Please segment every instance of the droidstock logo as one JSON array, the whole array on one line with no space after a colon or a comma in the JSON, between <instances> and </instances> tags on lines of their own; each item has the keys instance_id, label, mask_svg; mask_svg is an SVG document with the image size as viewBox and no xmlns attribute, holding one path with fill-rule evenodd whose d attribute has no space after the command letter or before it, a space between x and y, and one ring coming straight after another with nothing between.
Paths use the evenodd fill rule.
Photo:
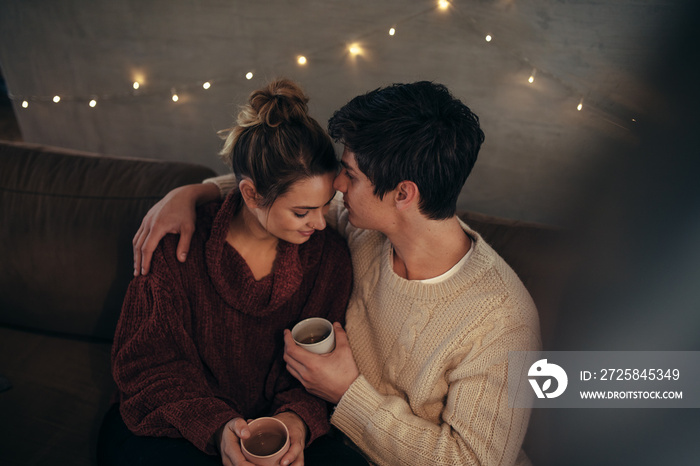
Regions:
<instances>
[{"instance_id":1,"label":"droidstock logo","mask_svg":"<svg viewBox=\"0 0 700 466\"><path fill-rule=\"evenodd\" d=\"M528 372L529 381L535 393L538 398L555 398L561 395L566 389L568 382L568 378L566 373L560 366L551 363L547 363L547 359L541 359L532 364ZM553 378L557 381L556 389L550 392ZM542 385L539 384L538 380L543 380Z\"/></svg>"}]
</instances>

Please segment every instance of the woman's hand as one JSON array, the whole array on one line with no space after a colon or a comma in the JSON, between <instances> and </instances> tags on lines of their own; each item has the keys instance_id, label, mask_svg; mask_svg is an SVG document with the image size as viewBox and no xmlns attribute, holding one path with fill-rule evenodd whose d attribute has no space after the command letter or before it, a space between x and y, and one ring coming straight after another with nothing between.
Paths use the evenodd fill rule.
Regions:
<instances>
[{"instance_id":1,"label":"woman's hand","mask_svg":"<svg viewBox=\"0 0 700 466\"><path fill-rule=\"evenodd\" d=\"M246 460L242 453L240 443L241 439L246 439L250 437L250 432L247 422L242 418L234 418L222 427L216 435L217 442L224 466L255 466ZM306 442L307 428L305 422L296 414L292 412L286 412L273 416L285 424L289 432L290 440L290 447L288 451L280 461L280 466L304 466L304 460L303 452Z\"/></svg>"},{"instance_id":2,"label":"woman's hand","mask_svg":"<svg viewBox=\"0 0 700 466\"><path fill-rule=\"evenodd\" d=\"M222 460L223 466L255 466L246 460L242 453L240 445L240 440L250 438L250 433L247 422L241 418L234 418L222 427L219 431L216 436Z\"/></svg>"},{"instance_id":3,"label":"woman's hand","mask_svg":"<svg viewBox=\"0 0 700 466\"><path fill-rule=\"evenodd\" d=\"M161 239L168 233L180 234L180 238L177 248L177 257L182 263L186 259L195 225L197 205L218 199L220 195L218 187L211 183L182 186L171 191L148 211L132 241L134 257L134 276L145 275L149 272L152 255Z\"/></svg>"},{"instance_id":4,"label":"woman's hand","mask_svg":"<svg viewBox=\"0 0 700 466\"><path fill-rule=\"evenodd\" d=\"M292 412L284 412L273 416L285 424L289 432L290 440L290 447L288 451L281 460L281 466L304 466L304 448L306 443L307 427L304 421L296 414Z\"/></svg>"}]
</instances>

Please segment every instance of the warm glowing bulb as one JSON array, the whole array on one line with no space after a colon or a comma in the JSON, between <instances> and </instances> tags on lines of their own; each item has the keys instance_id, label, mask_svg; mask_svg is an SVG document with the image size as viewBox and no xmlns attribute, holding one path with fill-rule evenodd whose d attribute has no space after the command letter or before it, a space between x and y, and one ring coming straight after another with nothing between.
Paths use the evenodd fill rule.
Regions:
<instances>
[{"instance_id":1,"label":"warm glowing bulb","mask_svg":"<svg viewBox=\"0 0 700 466\"><path fill-rule=\"evenodd\" d=\"M29 105L28 100L27 102L26 100L22 102L22 107L24 108L28 108Z\"/></svg>"},{"instance_id":2,"label":"warm glowing bulb","mask_svg":"<svg viewBox=\"0 0 700 466\"><path fill-rule=\"evenodd\" d=\"M446 0L439 0L438 3L439 8L444 10L445 8L446 10L449 6L449 2Z\"/></svg>"},{"instance_id":3,"label":"warm glowing bulb","mask_svg":"<svg viewBox=\"0 0 700 466\"><path fill-rule=\"evenodd\" d=\"M60 96L57 95L53 97L53 102L56 103L60 102L61 99Z\"/></svg>"},{"instance_id":4,"label":"warm glowing bulb","mask_svg":"<svg viewBox=\"0 0 700 466\"><path fill-rule=\"evenodd\" d=\"M247 80L248 80L252 79L254 75L253 74L252 72L248 72L245 76Z\"/></svg>"},{"instance_id":5,"label":"warm glowing bulb","mask_svg":"<svg viewBox=\"0 0 700 466\"><path fill-rule=\"evenodd\" d=\"M488 43L489 42L492 40L492 36L490 35L486 35L485 39Z\"/></svg>"},{"instance_id":6,"label":"warm glowing bulb","mask_svg":"<svg viewBox=\"0 0 700 466\"><path fill-rule=\"evenodd\" d=\"M305 56L299 56L297 60L299 65L305 65L307 62L307 60Z\"/></svg>"},{"instance_id":7,"label":"warm glowing bulb","mask_svg":"<svg viewBox=\"0 0 700 466\"><path fill-rule=\"evenodd\" d=\"M94 108L97 104L97 101L94 99L89 102L89 106Z\"/></svg>"},{"instance_id":8,"label":"warm glowing bulb","mask_svg":"<svg viewBox=\"0 0 700 466\"><path fill-rule=\"evenodd\" d=\"M211 87L211 83L210 82L207 82L203 83L202 87L206 90L210 88Z\"/></svg>"},{"instance_id":9,"label":"warm glowing bulb","mask_svg":"<svg viewBox=\"0 0 700 466\"><path fill-rule=\"evenodd\" d=\"M178 95L177 94L173 94L172 97L173 102L177 102L179 99Z\"/></svg>"},{"instance_id":10,"label":"warm glowing bulb","mask_svg":"<svg viewBox=\"0 0 700 466\"><path fill-rule=\"evenodd\" d=\"M528 78L528 82L532 84L534 82L537 71L535 68L533 68L530 77Z\"/></svg>"},{"instance_id":11,"label":"warm glowing bulb","mask_svg":"<svg viewBox=\"0 0 700 466\"><path fill-rule=\"evenodd\" d=\"M391 36L395 35L396 30L392 26L389 31L389 35Z\"/></svg>"},{"instance_id":12,"label":"warm glowing bulb","mask_svg":"<svg viewBox=\"0 0 700 466\"><path fill-rule=\"evenodd\" d=\"M356 44L351 44L348 49L351 55L356 56L360 54L361 54L362 50L360 46Z\"/></svg>"},{"instance_id":13,"label":"warm glowing bulb","mask_svg":"<svg viewBox=\"0 0 700 466\"><path fill-rule=\"evenodd\" d=\"M577 107L577 110L580 111L582 110L583 106L582 102L580 102Z\"/></svg>"},{"instance_id":14,"label":"warm glowing bulb","mask_svg":"<svg viewBox=\"0 0 700 466\"><path fill-rule=\"evenodd\" d=\"M133 84L133 89L139 89L140 85L141 84L137 81L134 81Z\"/></svg>"}]
</instances>

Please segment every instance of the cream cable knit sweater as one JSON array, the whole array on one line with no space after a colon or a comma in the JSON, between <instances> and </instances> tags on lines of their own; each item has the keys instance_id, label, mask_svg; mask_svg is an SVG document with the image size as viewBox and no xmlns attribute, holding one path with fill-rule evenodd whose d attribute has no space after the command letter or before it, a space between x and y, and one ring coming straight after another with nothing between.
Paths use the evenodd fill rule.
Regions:
<instances>
[{"instance_id":1,"label":"cream cable knit sweater","mask_svg":"<svg viewBox=\"0 0 700 466\"><path fill-rule=\"evenodd\" d=\"M508 408L507 377L508 351L540 350L539 321L534 303L516 274L478 234L462 222L462 228L474 239L472 254L459 272L444 282L427 284L406 280L395 274L390 262L391 244L384 235L376 231L357 229L350 225L339 194L333 203L328 220L348 241L354 269L354 286L346 317L346 330L360 374L336 407L331 422L349 437L376 465L530 465L521 447L529 419L529 410ZM230 177L221 177L214 180L225 193L236 182Z\"/></svg>"}]
</instances>

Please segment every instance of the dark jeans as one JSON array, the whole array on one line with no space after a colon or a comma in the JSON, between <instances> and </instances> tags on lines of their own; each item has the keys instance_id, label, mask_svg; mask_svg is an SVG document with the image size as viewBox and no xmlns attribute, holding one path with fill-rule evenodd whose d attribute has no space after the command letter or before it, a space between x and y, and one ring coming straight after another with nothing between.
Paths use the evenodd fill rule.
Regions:
<instances>
[{"instance_id":1,"label":"dark jeans","mask_svg":"<svg viewBox=\"0 0 700 466\"><path fill-rule=\"evenodd\" d=\"M163 465L172 466L221 466L221 457L207 455L183 438L147 437L136 436L126 427L119 412L119 407L115 403L106 414L101 427L97 446L98 466L109 466ZM330 465L347 466L368 466L367 461L357 452L343 443L339 436L329 434L318 438L304 450L304 465L309 466L326 466Z\"/></svg>"}]
</instances>

